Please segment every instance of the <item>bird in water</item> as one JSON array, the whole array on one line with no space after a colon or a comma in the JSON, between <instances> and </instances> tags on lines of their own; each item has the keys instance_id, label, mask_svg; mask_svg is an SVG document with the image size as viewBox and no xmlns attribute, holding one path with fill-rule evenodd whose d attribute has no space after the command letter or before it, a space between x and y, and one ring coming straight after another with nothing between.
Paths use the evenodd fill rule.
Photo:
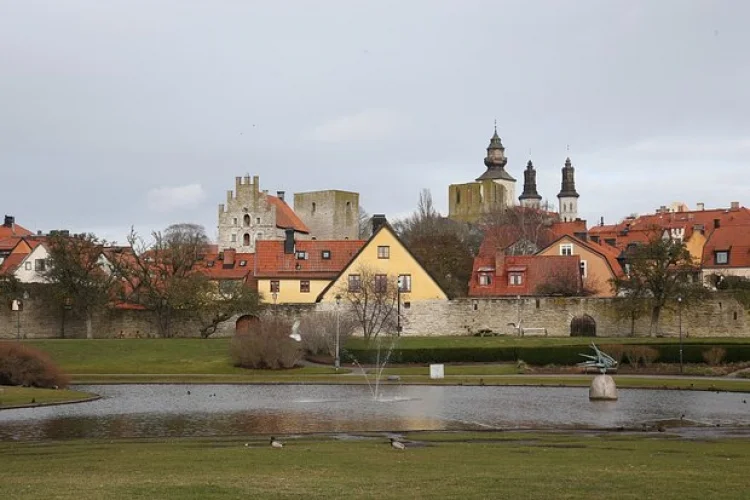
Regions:
<instances>
[{"instance_id":1,"label":"bird in water","mask_svg":"<svg viewBox=\"0 0 750 500\"><path fill-rule=\"evenodd\" d=\"M274 448L283 448L283 444L274 437L271 437L270 440L270 446Z\"/></svg>"},{"instance_id":2,"label":"bird in water","mask_svg":"<svg viewBox=\"0 0 750 500\"><path fill-rule=\"evenodd\" d=\"M401 442L397 441L395 438L391 438L390 441L391 447L394 449L403 450L405 449L405 445Z\"/></svg>"}]
</instances>

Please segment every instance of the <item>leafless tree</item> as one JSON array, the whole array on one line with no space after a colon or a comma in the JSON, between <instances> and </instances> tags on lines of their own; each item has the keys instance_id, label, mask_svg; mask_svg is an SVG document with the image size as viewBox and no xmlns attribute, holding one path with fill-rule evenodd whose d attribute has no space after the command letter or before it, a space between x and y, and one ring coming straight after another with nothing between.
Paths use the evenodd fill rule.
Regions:
<instances>
[{"instance_id":1,"label":"leafless tree","mask_svg":"<svg viewBox=\"0 0 750 500\"><path fill-rule=\"evenodd\" d=\"M550 244L555 238L550 226L559 221L559 215L550 211L550 205L545 202L538 208L531 208L519 206L510 207L488 213L483 216L479 223L484 232L486 238L498 249L504 249L507 255L531 255Z\"/></svg>"},{"instance_id":2,"label":"leafless tree","mask_svg":"<svg viewBox=\"0 0 750 500\"><path fill-rule=\"evenodd\" d=\"M356 319L358 327L362 328L364 338L368 341L375 338L381 333L391 333L395 332L398 320L397 315L398 302L399 298L397 276L382 274L377 270L362 264L350 274L348 282L339 287L337 293L342 297L350 312Z\"/></svg>"}]
</instances>

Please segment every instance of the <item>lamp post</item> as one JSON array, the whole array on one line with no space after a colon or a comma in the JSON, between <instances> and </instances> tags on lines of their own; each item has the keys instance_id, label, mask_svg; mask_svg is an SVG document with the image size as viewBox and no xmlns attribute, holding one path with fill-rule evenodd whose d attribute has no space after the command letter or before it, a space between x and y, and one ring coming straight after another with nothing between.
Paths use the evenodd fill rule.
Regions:
<instances>
[{"instance_id":1,"label":"lamp post","mask_svg":"<svg viewBox=\"0 0 750 500\"><path fill-rule=\"evenodd\" d=\"M336 325L335 348L335 354L334 365L337 372L340 367L340 310L339 308L341 300L341 295L337 294L335 298L336 302Z\"/></svg>"},{"instance_id":2,"label":"lamp post","mask_svg":"<svg viewBox=\"0 0 750 500\"><path fill-rule=\"evenodd\" d=\"M71 297L67 296L63 299L62 319L61 324L61 338L65 338L65 326L67 311L72 310L73 300Z\"/></svg>"},{"instance_id":3,"label":"lamp post","mask_svg":"<svg viewBox=\"0 0 750 500\"><path fill-rule=\"evenodd\" d=\"M401 305L401 289L402 291L404 277L399 275L397 283L397 325L396 330L397 336L400 336L402 327L401 326L401 311L400 313Z\"/></svg>"},{"instance_id":4,"label":"lamp post","mask_svg":"<svg viewBox=\"0 0 750 500\"><path fill-rule=\"evenodd\" d=\"M679 339L679 352L680 372L682 375L683 371L683 345L682 330L681 311L682 297L677 297L678 305L678 317Z\"/></svg>"}]
</instances>

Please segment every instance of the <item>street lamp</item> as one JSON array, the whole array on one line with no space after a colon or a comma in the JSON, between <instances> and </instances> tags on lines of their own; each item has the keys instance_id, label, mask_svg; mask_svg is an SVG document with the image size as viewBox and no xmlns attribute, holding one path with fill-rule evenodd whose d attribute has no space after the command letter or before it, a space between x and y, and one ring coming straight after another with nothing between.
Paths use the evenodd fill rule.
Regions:
<instances>
[{"instance_id":1,"label":"street lamp","mask_svg":"<svg viewBox=\"0 0 750 500\"><path fill-rule=\"evenodd\" d=\"M679 339L679 352L680 372L682 375L683 371L683 345L682 330L681 311L682 297L677 297L678 305L678 317Z\"/></svg>"},{"instance_id":2,"label":"street lamp","mask_svg":"<svg viewBox=\"0 0 750 500\"><path fill-rule=\"evenodd\" d=\"M396 328L397 336L400 336L402 328L401 323L401 314L400 310L401 302L401 292L403 285L403 280L405 279L403 275L398 277L397 286L397 326Z\"/></svg>"},{"instance_id":3,"label":"street lamp","mask_svg":"<svg viewBox=\"0 0 750 500\"><path fill-rule=\"evenodd\" d=\"M335 349L335 354L334 365L337 372L340 367L340 310L339 308L341 300L341 295L337 294L335 297L336 303L336 326Z\"/></svg>"},{"instance_id":4,"label":"street lamp","mask_svg":"<svg viewBox=\"0 0 750 500\"><path fill-rule=\"evenodd\" d=\"M69 296L65 296L63 299L63 305L61 325L61 338L65 338L65 326L67 311L71 310L73 306L73 299Z\"/></svg>"}]
</instances>

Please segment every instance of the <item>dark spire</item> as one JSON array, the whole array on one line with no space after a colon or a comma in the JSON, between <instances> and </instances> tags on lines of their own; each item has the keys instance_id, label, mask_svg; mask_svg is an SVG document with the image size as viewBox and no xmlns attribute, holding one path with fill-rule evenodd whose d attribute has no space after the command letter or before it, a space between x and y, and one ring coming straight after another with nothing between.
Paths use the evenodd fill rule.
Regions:
<instances>
[{"instance_id":1,"label":"dark spire","mask_svg":"<svg viewBox=\"0 0 750 500\"><path fill-rule=\"evenodd\" d=\"M536 174L532 161L530 159L527 164L527 168L524 172L524 187L523 192L519 199L522 203L525 200L540 200L543 198L537 193Z\"/></svg>"},{"instance_id":2,"label":"dark spire","mask_svg":"<svg viewBox=\"0 0 750 500\"><path fill-rule=\"evenodd\" d=\"M476 181L487 179L503 179L511 181L516 180L503 169L507 163L507 159L504 153L505 149L495 127L494 133L487 148L487 155L483 161L487 169Z\"/></svg>"},{"instance_id":3,"label":"dark spire","mask_svg":"<svg viewBox=\"0 0 750 500\"><path fill-rule=\"evenodd\" d=\"M562 179L561 190L557 198L566 197L574 197L578 199L579 195L576 191L575 187L574 174L575 170L569 157L565 160L565 165L562 169Z\"/></svg>"}]
</instances>

